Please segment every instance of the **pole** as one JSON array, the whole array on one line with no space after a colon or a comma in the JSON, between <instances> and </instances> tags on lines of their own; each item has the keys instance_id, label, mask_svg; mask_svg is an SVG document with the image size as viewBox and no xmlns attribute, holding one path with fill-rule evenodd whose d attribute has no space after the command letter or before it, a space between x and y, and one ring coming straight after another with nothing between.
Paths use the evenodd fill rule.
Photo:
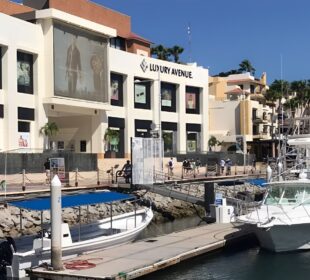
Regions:
<instances>
[{"instance_id":1,"label":"pole","mask_svg":"<svg viewBox=\"0 0 310 280\"><path fill-rule=\"evenodd\" d=\"M61 214L61 183L57 175L55 175L51 182L51 234L52 232L51 239L51 263L54 270L63 270L62 261L62 254L61 241L62 237L61 222L62 219Z\"/></svg>"},{"instance_id":2,"label":"pole","mask_svg":"<svg viewBox=\"0 0 310 280\"><path fill-rule=\"evenodd\" d=\"M243 123L243 158L244 172L245 175L246 171L246 154L247 150L246 143L246 109L245 94L243 90L243 92Z\"/></svg>"}]
</instances>

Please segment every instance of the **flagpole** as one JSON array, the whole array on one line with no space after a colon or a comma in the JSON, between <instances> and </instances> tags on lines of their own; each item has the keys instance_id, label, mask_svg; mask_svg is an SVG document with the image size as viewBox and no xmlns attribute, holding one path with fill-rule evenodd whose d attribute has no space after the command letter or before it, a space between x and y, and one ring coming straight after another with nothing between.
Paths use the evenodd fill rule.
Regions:
<instances>
[{"instance_id":1,"label":"flagpole","mask_svg":"<svg viewBox=\"0 0 310 280\"><path fill-rule=\"evenodd\" d=\"M191 46L191 26L189 22L187 29L188 38L189 52L189 61L191 64L192 60L192 56L191 51L192 53Z\"/></svg>"}]
</instances>

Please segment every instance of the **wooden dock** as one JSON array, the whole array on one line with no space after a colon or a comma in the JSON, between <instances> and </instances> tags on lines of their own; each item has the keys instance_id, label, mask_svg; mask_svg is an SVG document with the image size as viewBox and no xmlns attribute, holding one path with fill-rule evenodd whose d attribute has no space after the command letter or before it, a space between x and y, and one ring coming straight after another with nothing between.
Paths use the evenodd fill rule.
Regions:
<instances>
[{"instance_id":1,"label":"wooden dock","mask_svg":"<svg viewBox=\"0 0 310 280\"><path fill-rule=\"evenodd\" d=\"M64 270L60 271L53 271L42 267L34 268L27 271L32 279L40 278L51 279L113 279L117 280L126 279L133 279L162 269L176 264L188 259L225 247L228 242L233 241L247 237L252 233L241 225L235 225L230 224L209 224L165 235L142 240L133 243L125 244L81 255L72 259L64 261ZM85 266L87 269L76 270L80 266Z\"/></svg>"}]
</instances>

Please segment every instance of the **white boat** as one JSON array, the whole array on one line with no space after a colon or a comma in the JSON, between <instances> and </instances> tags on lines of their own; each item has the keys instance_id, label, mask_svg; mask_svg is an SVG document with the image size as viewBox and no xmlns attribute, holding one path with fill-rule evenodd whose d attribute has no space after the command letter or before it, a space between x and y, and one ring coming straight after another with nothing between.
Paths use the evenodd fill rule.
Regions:
<instances>
[{"instance_id":1,"label":"white boat","mask_svg":"<svg viewBox=\"0 0 310 280\"><path fill-rule=\"evenodd\" d=\"M153 218L153 211L149 208L143 208L138 210L116 216L103 219L91 224L80 225L70 229L67 223L62 223L62 255L63 259L67 259L83 253L92 251L132 241L138 236L141 231L147 227ZM17 278L25 277L25 269L39 265L43 263L50 263L51 253L51 238L47 232L34 238L28 236L16 241L17 252L13 253L12 263L6 267L7 277ZM88 199L88 203L82 204L92 204L92 201Z\"/></svg>"},{"instance_id":2,"label":"white boat","mask_svg":"<svg viewBox=\"0 0 310 280\"><path fill-rule=\"evenodd\" d=\"M292 180L275 182L267 184L267 192L261 205L256 209L248 214L238 217L237 220L252 226L262 248L276 252L281 252L308 249L310 249L310 180L304 178L297 180Z\"/></svg>"}]
</instances>

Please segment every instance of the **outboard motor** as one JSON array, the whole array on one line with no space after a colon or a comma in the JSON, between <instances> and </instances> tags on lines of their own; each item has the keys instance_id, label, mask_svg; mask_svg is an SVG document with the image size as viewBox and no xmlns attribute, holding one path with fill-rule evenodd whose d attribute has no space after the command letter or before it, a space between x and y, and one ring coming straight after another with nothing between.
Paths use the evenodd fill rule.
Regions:
<instances>
[{"instance_id":1,"label":"outboard motor","mask_svg":"<svg viewBox=\"0 0 310 280\"><path fill-rule=\"evenodd\" d=\"M6 266L11 265L12 265L13 255L14 252L16 252L16 245L14 239L10 237L7 237L7 240L2 241L0 244L0 279L7 279L1 277L6 277Z\"/></svg>"}]
</instances>

